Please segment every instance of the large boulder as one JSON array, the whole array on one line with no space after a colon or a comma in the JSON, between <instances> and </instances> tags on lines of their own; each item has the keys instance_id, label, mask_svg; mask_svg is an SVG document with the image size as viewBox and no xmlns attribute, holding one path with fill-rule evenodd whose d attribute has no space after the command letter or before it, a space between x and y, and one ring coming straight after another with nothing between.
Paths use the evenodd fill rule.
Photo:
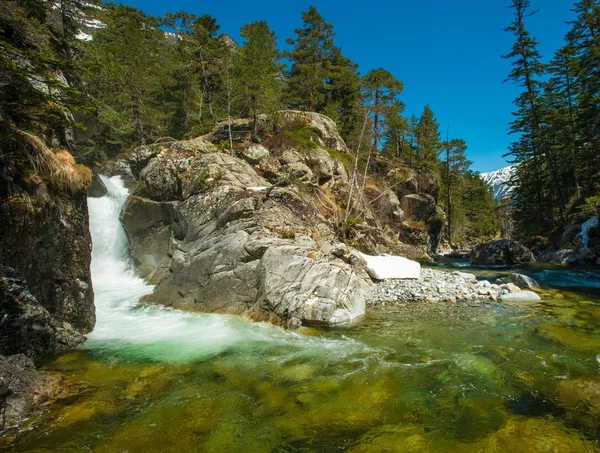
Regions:
<instances>
[{"instance_id":1,"label":"large boulder","mask_svg":"<svg viewBox=\"0 0 600 453\"><path fill-rule=\"evenodd\" d=\"M328 147L343 153L347 152L347 147L344 141L339 134L335 122L327 116L318 113L293 110L282 110L275 114L278 127L285 129L286 125L302 123L311 128L319 133L319 145Z\"/></svg>"},{"instance_id":2,"label":"large boulder","mask_svg":"<svg viewBox=\"0 0 600 453\"><path fill-rule=\"evenodd\" d=\"M539 283L530 277L522 274L517 273L513 273L509 275L509 276L495 280L498 285L512 283L520 288L526 288L532 290L539 289Z\"/></svg>"},{"instance_id":3,"label":"large boulder","mask_svg":"<svg viewBox=\"0 0 600 453\"><path fill-rule=\"evenodd\" d=\"M405 215L406 218L411 220L425 222L436 213L436 202L432 195L422 193L424 194L413 194L404 196L400 201L400 206Z\"/></svg>"},{"instance_id":4,"label":"large boulder","mask_svg":"<svg viewBox=\"0 0 600 453\"><path fill-rule=\"evenodd\" d=\"M87 191L87 196L93 198L99 198L105 196L108 192L108 191L104 183L98 174L94 174L92 177L91 183Z\"/></svg>"},{"instance_id":5,"label":"large boulder","mask_svg":"<svg viewBox=\"0 0 600 453\"><path fill-rule=\"evenodd\" d=\"M38 371L30 358L22 354L7 356L0 355L0 430L18 426L30 412L43 404L47 404L63 398L72 397L82 392L82 387L58 373Z\"/></svg>"},{"instance_id":6,"label":"large boulder","mask_svg":"<svg viewBox=\"0 0 600 453\"><path fill-rule=\"evenodd\" d=\"M499 240L477 246L472 250L470 258L471 264L480 265L513 265L523 263L535 262L535 258L530 250L518 242L509 240Z\"/></svg>"},{"instance_id":7,"label":"large boulder","mask_svg":"<svg viewBox=\"0 0 600 453\"><path fill-rule=\"evenodd\" d=\"M291 326L314 323L335 324L352 321L365 312L364 290L369 283L366 275L343 260L323 252L323 248L312 239L314 225L322 224L308 193L291 187L274 187L243 160L221 153L203 154L192 156L173 152L156 156L140 173L141 182L123 207L122 222L131 242L131 251L139 272L156 284L155 292L145 298L145 302L159 303L179 308L215 313L246 314L257 320L266 320ZM315 171L322 179L335 172L328 153L324 154L311 154ZM282 166L291 172L294 164L305 165L301 154L290 149L280 157ZM180 190L170 190L171 178L148 177L155 168L162 168L174 168L173 179L180 181ZM320 231L319 238L336 236L325 228ZM148 199L153 194L162 194L159 201ZM184 166L176 163L188 159Z\"/></svg>"}]
</instances>

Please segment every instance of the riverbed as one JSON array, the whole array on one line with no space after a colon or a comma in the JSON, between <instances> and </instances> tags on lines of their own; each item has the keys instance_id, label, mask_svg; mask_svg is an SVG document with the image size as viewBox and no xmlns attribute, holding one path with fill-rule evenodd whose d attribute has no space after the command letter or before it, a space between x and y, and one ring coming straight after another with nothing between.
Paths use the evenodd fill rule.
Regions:
<instances>
[{"instance_id":1,"label":"riverbed","mask_svg":"<svg viewBox=\"0 0 600 453\"><path fill-rule=\"evenodd\" d=\"M118 213L127 193L119 179L108 180L110 196L89 201L94 250L92 268L98 316L97 327L81 350L58 357L44 366L45 370L61 371L84 390L33 415L11 443L8 450L35 452L340 452L438 452L593 452L600 449L600 273L590 269L567 270L547 267L519 268L540 281L542 302L531 306L508 306L492 302L476 306L418 303L372 307L358 324L336 328L303 328L295 332L233 316L187 313L136 304L139 298L153 289L133 275L127 256L127 241L118 221ZM492 280L511 271L499 268L473 268L462 262L450 262L438 269L464 270Z\"/></svg>"}]
</instances>

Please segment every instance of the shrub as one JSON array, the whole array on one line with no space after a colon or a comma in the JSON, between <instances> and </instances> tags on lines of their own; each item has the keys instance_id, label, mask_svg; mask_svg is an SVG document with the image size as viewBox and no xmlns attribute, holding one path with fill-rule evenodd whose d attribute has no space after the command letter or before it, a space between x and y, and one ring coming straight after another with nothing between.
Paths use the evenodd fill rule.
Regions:
<instances>
[{"instance_id":1,"label":"shrub","mask_svg":"<svg viewBox=\"0 0 600 453\"><path fill-rule=\"evenodd\" d=\"M280 234L280 238L285 239L291 240L295 240L296 238L296 232L295 230L285 227L281 230Z\"/></svg>"}]
</instances>

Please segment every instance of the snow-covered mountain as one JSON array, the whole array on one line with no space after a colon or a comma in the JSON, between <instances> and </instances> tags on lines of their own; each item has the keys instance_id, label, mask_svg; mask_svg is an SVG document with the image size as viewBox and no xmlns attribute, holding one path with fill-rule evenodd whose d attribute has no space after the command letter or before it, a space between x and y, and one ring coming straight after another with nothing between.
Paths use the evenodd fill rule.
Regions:
<instances>
[{"instance_id":1,"label":"snow-covered mountain","mask_svg":"<svg viewBox=\"0 0 600 453\"><path fill-rule=\"evenodd\" d=\"M480 176L492 190L494 197L498 201L507 196L512 192L513 188L508 183L515 173L516 166L508 166L495 171L480 174Z\"/></svg>"}]
</instances>

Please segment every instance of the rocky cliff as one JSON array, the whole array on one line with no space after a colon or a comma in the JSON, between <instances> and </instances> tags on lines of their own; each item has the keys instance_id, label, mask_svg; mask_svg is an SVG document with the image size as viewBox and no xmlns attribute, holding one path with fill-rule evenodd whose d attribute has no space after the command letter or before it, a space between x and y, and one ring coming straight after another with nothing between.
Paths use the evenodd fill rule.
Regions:
<instances>
[{"instance_id":1,"label":"rocky cliff","mask_svg":"<svg viewBox=\"0 0 600 453\"><path fill-rule=\"evenodd\" d=\"M51 354L70 349L83 341L85 334L92 330L95 322L92 286L90 276L91 246L87 212L86 189L92 173L86 168L75 163L72 156L67 151L49 148L36 136L14 129L11 134L15 141L4 143L1 154L0 195L0 222L2 226L0 241L0 354L23 353L37 361Z\"/></svg>"},{"instance_id":2,"label":"rocky cliff","mask_svg":"<svg viewBox=\"0 0 600 453\"><path fill-rule=\"evenodd\" d=\"M410 177L404 186L395 182L387 187L373 179L359 181L352 165L352 157L332 121L323 115L294 111L283 111L273 116L260 118L259 137L252 137L252 126L249 120L236 120L231 126L234 150L228 150L229 123L219 124L211 134L196 139L143 146L105 168L106 174L122 174L135 187L122 212L122 221L130 240L132 254L139 273L156 286L155 292L144 300L191 310L249 315L255 319L295 326L304 323L336 324L351 321L364 313L366 288L370 285L370 279L353 247L368 253L386 252L406 255L412 258L427 258L425 246L411 246L401 241L401 236L410 237L417 229L421 238L433 228L426 222L440 215L433 195L410 188ZM421 177L421 186L427 187L425 178Z\"/></svg>"}]
</instances>

